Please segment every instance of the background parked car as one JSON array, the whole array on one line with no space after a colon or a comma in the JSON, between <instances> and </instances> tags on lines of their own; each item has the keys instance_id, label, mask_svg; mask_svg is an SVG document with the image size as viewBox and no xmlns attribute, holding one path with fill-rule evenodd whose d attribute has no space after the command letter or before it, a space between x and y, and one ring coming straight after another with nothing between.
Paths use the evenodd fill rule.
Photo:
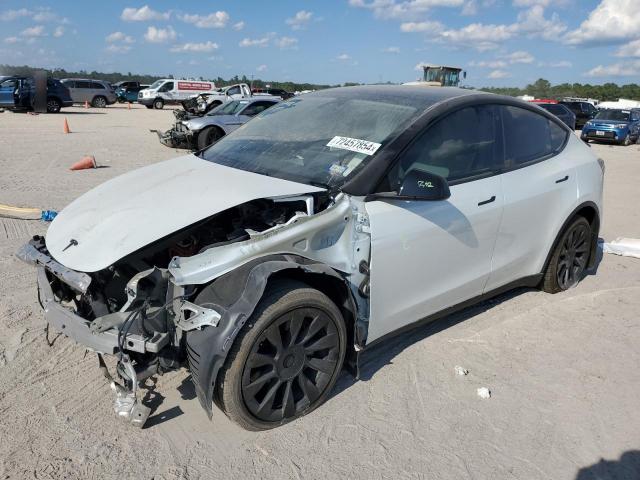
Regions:
<instances>
[{"instance_id":1,"label":"background parked car","mask_svg":"<svg viewBox=\"0 0 640 480\"><path fill-rule=\"evenodd\" d=\"M112 87L107 81L88 79L68 78L60 81L68 88L74 103L82 103L89 102L90 106L101 108L105 107L116 102L116 95Z\"/></svg>"},{"instance_id":2,"label":"background parked car","mask_svg":"<svg viewBox=\"0 0 640 480\"><path fill-rule=\"evenodd\" d=\"M118 102L122 103L126 102L131 103L137 102L139 93L142 89L148 88L148 85L139 85L135 86L131 86L121 87L117 88L115 92Z\"/></svg>"},{"instance_id":3,"label":"background parked car","mask_svg":"<svg viewBox=\"0 0 640 480\"><path fill-rule=\"evenodd\" d=\"M35 83L33 77L27 77L14 76L7 77L0 81L0 107L12 110L32 110L34 106L35 96ZM51 113L55 113L59 112L61 108L72 106L73 104L69 91L59 80L52 78L47 78L47 112Z\"/></svg>"},{"instance_id":4,"label":"background parked car","mask_svg":"<svg viewBox=\"0 0 640 480\"><path fill-rule=\"evenodd\" d=\"M558 103L546 102L540 102L534 101L535 104L559 118L564 123L574 131L576 127L576 115L564 105Z\"/></svg>"},{"instance_id":5,"label":"background parked car","mask_svg":"<svg viewBox=\"0 0 640 480\"><path fill-rule=\"evenodd\" d=\"M194 149L202 149L207 147L238 128L256 115L279 102L281 98L275 97L255 97L249 99L235 100L219 106L204 116L178 121L172 129L162 134L158 132L161 143L174 148L178 147Z\"/></svg>"},{"instance_id":6,"label":"background parked car","mask_svg":"<svg viewBox=\"0 0 640 480\"><path fill-rule=\"evenodd\" d=\"M560 104L564 105L575 114L576 118L576 128L580 129L592 118L597 114L598 110L594 105L588 102L584 101L561 101Z\"/></svg>"},{"instance_id":7,"label":"background parked car","mask_svg":"<svg viewBox=\"0 0 640 480\"><path fill-rule=\"evenodd\" d=\"M637 141L640 136L640 109L625 110L621 109L606 109L598 112L596 116L585 124L582 130L581 138L586 141L592 140L618 143L626 146Z\"/></svg>"},{"instance_id":8,"label":"background parked car","mask_svg":"<svg viewBox=\"0 0 640 480\"><path fill-rule=\"evenodd\" d=\"M294 94L283 89L271 88L254 88L252 91L253 94L266 94L279 97L285 100L293 97Z\"/></svg>"}]
</instances>

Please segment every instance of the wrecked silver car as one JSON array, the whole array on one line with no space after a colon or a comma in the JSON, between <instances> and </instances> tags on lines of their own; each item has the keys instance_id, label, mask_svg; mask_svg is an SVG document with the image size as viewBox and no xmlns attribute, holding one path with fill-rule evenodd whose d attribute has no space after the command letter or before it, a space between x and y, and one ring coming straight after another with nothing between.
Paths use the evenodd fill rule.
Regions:
<instances>
[{"instance_id":1,"label":"wrecked silver car","mask_svg":"<svg viewBox=\"0 0 640 480\"><path fill-rule=\"evenodd\" d=\"M140 401L138 387L148 377L174 369L188 368L200 403L211 419L214 403L242 427L254 430L269 429L311 412L326 400L344 365L357 376L359 352L391 333L469 304L470 300L521 285L538 285L543 278L546 291L559 291L573 286L583 270L568 278L559 268L566 230L580 228L581 245L571 250L582 269L594 263L602 173L595 156L562 123L542 110L514 99L456 89L386 86L345 88L320 91L277 104L204 151L139 169L108 181L75 200L54 219L45 237L34 237L17 255L37 267L38 293L48 325L98 354L100 365L116 393L115 410L119 416L141 426L150 412ZM502 129L493 129L503 110L532 115L554 133L559 151L543 158L557 169L584 168L577 177L585 179L578 197L575 183L564 182L566 204L550 209L531 208L532 221L499 235L504 204L500 181L504 166ZM113 375L106 366L102 355L115 355L118 364ZM511 256L492 259L495 244L510 243L499 248ZM536 138L536 145L551 145L551 139ZM526 202L517 196L517 209ZM538 180L528 175L528 186Z\"/></svg>"},{"instance_id":2,"label":"wrecked silver car","mask_svg":"<svg viewBox=\"0 0 640 480\"><path fill-rule=\"evenodd\" d=\"M172 129L162 132L157 132L160 142L165 145L172 148L182 148L196 150L201 150L211 145L224 136L232 132L260 113L278 103L281 99L274 97L257 97L248 99L234 100L219 106L205 115L181 119L176 116L177 120Z\"/></svg>"}]
</instances>

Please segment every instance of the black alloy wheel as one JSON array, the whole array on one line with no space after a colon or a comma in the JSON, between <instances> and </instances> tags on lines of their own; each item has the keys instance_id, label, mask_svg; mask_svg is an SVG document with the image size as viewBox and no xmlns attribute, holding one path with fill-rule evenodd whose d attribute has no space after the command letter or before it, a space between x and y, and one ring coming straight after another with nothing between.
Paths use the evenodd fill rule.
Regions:
<instances>
[{"instance_id":1,"label":"black alloy wheel","mask_svg":"<svg viewBox=\"0 0 640 480\"><path fill-rule=\"evenodd\" d=\"M574 224L564 237L559 256L556 270L557 282L562 290L566 290L577 284L586 268L590 250L591 232L590 226L586 222Z\"/></svg>"},{"instance_id":2,"label":"black alloy wheel","mask_svg":"<svg viewBox=\"0 0 640 480\"><path fill-rule=\"evenodd\" d=\"M300 307L283 314L265 328L255 342L246 360L241 382L242 395L246 408L256 418L265 422L278 422L301 415L323 394L331 382L341 358L340 336L334 319L323 310L315 307Z\"/></svg>"}]
</instances>

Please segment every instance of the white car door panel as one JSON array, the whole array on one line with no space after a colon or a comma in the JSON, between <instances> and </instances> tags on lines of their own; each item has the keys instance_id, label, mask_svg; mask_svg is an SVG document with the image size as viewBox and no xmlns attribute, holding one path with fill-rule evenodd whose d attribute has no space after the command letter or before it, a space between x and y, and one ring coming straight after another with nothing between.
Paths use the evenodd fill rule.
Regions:
<instances>
[{"instance_id":1,"label":"white car door panel","mask_svg":"<svg viewBox=\"0 0 640 480\"><path fill-rule=\"evenodd\" d=\"M373 201L366 204L371 230L371 300L368 342L385 334L481 294L490 272L491 259L502 210L502 199L499 175L451 187L451 197L444 201ZM494 197L493 201L479 205Z\"/></svg>"},{"instance_id":2,"label":"white car door panel","mask_svg":"<svg viewBox=\"0 0 640 480\"><path fill-rule=\"evenodd\" d=\"M550 158L502 174L502 189L504 197L504 207L502 223L498 235L492 265L492 272L486 287L487 292L522 278L540 273L552 245L561 227L575 206L577 197L577 174L572 161L561 152ZM548 145L549 149L560 146L565 142L553 138ZM513 139L514 148L522 148L523 140ZM549 121L535 113L531 113L544 121ZM543 142L538 134L536 142ZM512 123L523 124L522 119ZM529 133L536 136L536 132Z\"/></svg>"}]
</instances>

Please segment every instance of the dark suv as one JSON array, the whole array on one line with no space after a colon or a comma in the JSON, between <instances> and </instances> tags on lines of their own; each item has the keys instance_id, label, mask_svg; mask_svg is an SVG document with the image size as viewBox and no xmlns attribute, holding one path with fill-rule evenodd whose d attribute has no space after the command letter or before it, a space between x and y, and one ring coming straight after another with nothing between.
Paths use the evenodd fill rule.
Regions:
<instances>
[{"instance_id":1,"label":"dark suv","mask_svg":"<svg viewBox=\"0 0 640 480\"><path fill-rule=\"evenodd\" d=\"M568 108L575 114L576 118L576 128L581 129L584 125L586 123L596 115L598 111L594 105L588 102L584 101L561 101L560 104L564 105Z\"/></svg>"},{"instance_id":2,"label":"dark suv","mask_svg":"<svg viewBox=\"0 0 640 480\"><path fill-rule=\"evenodd\" d=\"M11 76L0 81L0 107L12 110L33 110L36 96L36 87L34 77L29 77ZM52 78L47 78L46 85L46 107L48 113L58 113L62 107L69 107L73 105L69 91L59 80Z\"/></svg>"}]
</instances>

